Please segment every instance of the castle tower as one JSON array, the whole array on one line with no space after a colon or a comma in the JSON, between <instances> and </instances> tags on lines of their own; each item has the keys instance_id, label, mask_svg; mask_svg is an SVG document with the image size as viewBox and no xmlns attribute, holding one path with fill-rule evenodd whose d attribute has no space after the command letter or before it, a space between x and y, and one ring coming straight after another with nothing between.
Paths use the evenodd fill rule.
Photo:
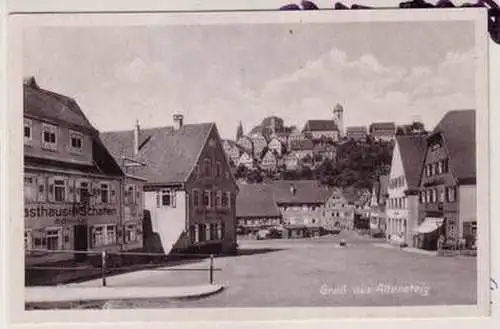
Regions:
<instances>
[{"instance_id":1,"label":"castle tower","mask_svg":"<svg viewBox=\"0 0 500 329\"><path fill-rule=\"evenodd\" d=\"M339 104L337 103L333 110L333 119L335 122L339 130L339 135L341 138L344 137L344 133L343 114L343 107Z\"/></svg>"}]
</instances>

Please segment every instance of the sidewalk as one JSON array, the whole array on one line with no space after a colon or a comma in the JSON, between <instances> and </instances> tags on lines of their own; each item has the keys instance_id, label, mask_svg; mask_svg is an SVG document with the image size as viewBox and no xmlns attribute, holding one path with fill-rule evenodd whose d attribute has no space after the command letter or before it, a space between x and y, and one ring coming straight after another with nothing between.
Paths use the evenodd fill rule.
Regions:
<instances>
[{"instance_id":1,"label":"sidewalk","mask_svg":"<svg viewBox=\"0 0 500 329\"><path fill-rule=\"evenodd\" d=\"M218 284L204 284L206 285L175 287L141 287L137 286L131 287L100 287L78 286L51 286L29 287L25 288L25 303L48 303L63 302L94 301L122 300L139 299L171 299L196 298L205 297L222 291L224 287Z\"/></svg>"},{"instance_id":2,"label":"sidewalk","mask_svg":"<svg viewBox=\"0 0 500 329\"><path fill-rule=\"evenodd\" d=\"M375 243L373 246L382 248L399 250L407 252L425 255L430 256L437 256L437 252L435 251L430 251L416 248L406 247L402 248L397 245L395 245L387 243Z\"/></svg>"}]
</instances>

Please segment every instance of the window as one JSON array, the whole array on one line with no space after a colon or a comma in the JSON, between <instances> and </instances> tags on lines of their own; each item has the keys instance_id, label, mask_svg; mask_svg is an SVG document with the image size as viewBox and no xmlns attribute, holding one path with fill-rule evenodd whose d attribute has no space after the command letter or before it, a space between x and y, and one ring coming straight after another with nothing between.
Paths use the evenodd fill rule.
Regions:
<instances>
[{"instance_id":1,"label":"window","mask_svg":"<svg viewBox=\"0 0 500 329\"><path fill-rule=\"evenodd\" d=\"M25 251L28 250L32 249L32 237L31 230L25 230L24 233L24 247Z\"/></svg>"},{"instance_id":2,"label":"window","mask_svg":"<svg viewBox=\"0 0 500 329\"><path fill-rule=\"evenodd\" d=\"M125 243L134 242L138 240L137 231L136 225L132 224L129 224L125 226Z\"/></svg>"},{"instance_id":3,"label":"window","mask_svg":"<svg viewBox=\"0 0 500 329\"><path fill-rule=\"evenodd\" d=\"M205 190L203 194L203 206L209 208L211 204L211 191L207 190Z\"/></svg>"},{"instance_id":4,"label":"window","mask_svg":"<svg viewBox=\"0 0 500 329\"><path fill-rule=\"evenodd\" d=\"M217 161L216 166L216 177L221 177L222 175L222 165L220 161Z\"/></svg>"},{"instance_id":5,"label":"window","mask_svg":"<svg viewBox=\"0 0 500 329\"><path fill-rule=\"evenodd\" d=\"M211 176L212 166L212 164L211 159L204 159L204 175L207 176Z\"/></svg>"},{"instance_id":6,"label":"window","mask_svg":"<svg viewBox=\"0 0 500 329\"><path fill-rule=\"evenodd\" d=\"M434 174L435 175L436 175L440 174L439 169L439 163L441 162L437 162L433 164L434 170L433 168Z\"/></svg>"},{"instance_id":7,"label":"window","mask_svg":"<svg viewBox=\"0 0 500 329\"><path fill-rule=\"evenodd\" d=\"M49 250L60 250L62 246L62 232L61 228L56 228L52 229L46 229L45 234L46 244L46 248Z\"/></svg>"},{"instance_id":8,"label":"window","mask_svg":"<svg viewBox=\"0 0 500 329\"><path fill-rule=\"evenodd\" d=\"M456 188L454 187L448 187L447 190L447 201L450 202L455 202L456 200Z\"/></svg>"},{"instance_id":9,"label":"window","mask_svg":"<svg viewBox=\"0 0 500 329\"><path fill-rule=\"evenodd\" d=\"M24 198L26 202L33 202L37 201L37 192L36 181L35 177L31 176L25 176L24 179Z\"/></svg>"},{"instance_id":10,"label":"window","mask_svg":"<svg viewBox=\"0 0 500 329\"><path fill-rule=\"evenodd\" d=\"M444 202L445 200L445 191L444 189L440 189L438 193L439 193L439 202Z\"/></svg>"},{"instance_id":11,"label":"window","mask_svg":"<svg viewBox=\"0 0 500 329\"><path fill-rule=\"evenodd\" d=\"M215 204L216 208L221 208L222 206L222 191L217 191L216 194L216 200Z\"/></svg>"},{"instance_id":12,"label":"window","mask_svg":"<svg viewBox=\"0 0 500 329\"><path fill-rule=\"evenodd\" d=\"M66 199L66 181L62 179L55 179L54 182L54 200L57 202L64 202Z\"/></svg>"},{"instance_id":13,"label":"window","mask_svg":"<svg viewBox=\"0 0 500 329\"><path fill-rule=\"evenodd\" d=\"M222 208L230 208L229 202L231 194L229 193L231 192L222 192ZM286 208L285 209L286 211Z\"/></svg>"},{"instance_id":14,"label":"window","mask_svg":"<svg viewBox=\"0 0 500 329\"><path fill-rule=\"evenodd\" d=\"M431 201L431 197L430 199L431 195L430 190L427 190L423 193L425 193L425 197L426 203L430 203Z\"/></svg>"},{"instance_id":15,"label":"window","mask_svg":"<svg viewBox=\"0 0 500 329\"><path fill-rule=\"evenodd\" d=\"M213 240L218 240L219 238L217 226L218 225L214 223L210 223L212 224L209 224L210 235L210 239Z\"/></svg>"},{"instance_id":16,"label":"window","mask_svg":"<svg viewBox=\"0 0 500 329\"><path fill-rule=\"evenodd\" d=\"M107 225L106 228L106 244L108 245L117 243L116 242L116 226L114 225Z\"/></svg>"},{"instance_id":17,"label":"window","mask_svg":"<svg viewBox=\"0 0 500 329\"><path fill-rule=\"evenodd\" d=\"M126 189L124 194L125 204L137 204L137 199L136 186L134 185L127 185Z\"/></svg>"},{"instance_id":18,"label":"window","mask_svg":"<svg viewBox=\"0 0 500 329\"><path fill-rule=\"evenodd\" d=\"M32 140L32 121L29 119L24 119L24 144L30 144Z\"/></svg>"},{"instance_id":19,"label":"window","mask_svg":"<svg viewBox=\"0 0 500 329\"><path fill-rule=\"evenodd\" d=\"M93 247L97 247L105 245L106 243L105 227L103 226L94 226L92 230L92 245Z\"/></svg>"},{"instance_id":20,"label":"window","mask_svg":"<svg viewBox=\"0 0 500 329\"><path fill-rule=\"evenodd\" d=\"M443 173L448 173L449 169L448 164L448 159L444 159L442 162L444 163L442 165L443 169Z\"/></svg>"},{"instance_id":21,"label":"window","mask_svg":"<svg viewBox=\"0 0 500 329\"><path fill-rule=\"evenodd\" d=\"M80 181L82 182L79 182L79 186L77 188L77 202L84 204L88 204L90 200L90 194L89 187L89 183L84 181Z\"/></svg>"},{"instance_id":22,"label":"window","mask_svg":"<svg viewBox=\"0 0 500 329\"><path fill-rule=\"evenodd\" d=\"M70 151L74 152L78 152L78 153L82 152L83 146L83 134L79 133L80 132L72 131L70 129Z\"/></svg>"},{"instance_id":23,"label":"window","mask_svg":"<svg viewBox=\"0 0 500 329\"><path fill-rule=\"evenodd\" d=\"M443 172L443 162L441 161L440 160L437 164L437 174L442 174Z\"/></svg>"},{"instance_id":24,"label":"window","mask_svg":"<svg viewBox=\"0 0 500 329\"><path fill-rule=\"evenodd\" d=\"M42 148L53 150L57 150L57 126L47 124L43 124L42 127Z\"/></svg>"},{"instance_id":25,"label":"window","mask_svg":"<svg viewBox=\"0 0 500 329\"><path fill-rule=\"evenodd\" d=\"M175 191L170 189L166 190L162 190L161 193L161 205L166 207L170 207L174 208L175 206Z\"/></svg>"},{"instance_id":26,"label":"window","mask_svg":"<svg viewBox=\"0 0 500 329\"><path fill-rule=\"evenodd\" d=\"M194 208L198 208L200 206L200 202L199 197L200 199L200 195L198 190L193 190L193 206Z\"/></svg>"}]
</instances>

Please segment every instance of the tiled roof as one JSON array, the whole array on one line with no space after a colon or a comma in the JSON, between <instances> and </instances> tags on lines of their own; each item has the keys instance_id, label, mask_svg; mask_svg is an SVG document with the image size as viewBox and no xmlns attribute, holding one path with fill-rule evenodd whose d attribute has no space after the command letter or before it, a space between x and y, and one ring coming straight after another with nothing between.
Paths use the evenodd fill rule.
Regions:
<instances>
[{"instance_id":1,"label":"tiled roof","mask_svg":"<svg viewBox=\"0 0 500 329\"><path fill-rule=\"evenodd\" d=\"M305 125L303 131L304 132L309 131L307 132L316 131L338 131L338 128L336 124L333 120L308 120Z\"/></svg>"},{"instance_id":2,"label":"tiled roof","mask_svg":"<svg viewBox=\"0 0 500 329\"><path fill-rule=\"evenodd\" d=\"M151 183L178 183L185 182L194 168L197 162L199 154L204 146L211 131L216 126L212 123L204 123L200 124L185 124L178 131L171 127L164 127L148 129L141 129L141 133L142 140L149 139L140 151L137 160L143 161L146 165L138 170L138 175L145 178ZM120 164L122 156L133 157L133 130L128 131L108 132L100 134L104 143Z\"/></svg>"},{"instance_id":3,"label":"tiled roof","mask_svg":"<svg viewBox=\"0 0 500 329\"><path fill-rule=\"evenodd\" d=\"M331 193L329 189L323 186L320 186L318 182L313 180L310 181L306 180L300 181L277 181L273 182L275 201L278 203L292 204L323 203L327 200Z\"/></svg>"},{"instance_id":4,"label":"tiled roof","mask_svg":"<svg viewBox=\"0 0 500 329\"><path fill-rule=\"evenodd\" d=\"M95 130L90 123L74 99L46 90L39 88L33 78L26 81L24 85L24 114L33 116L51 121L55 121L55 123L63 123L77 126L91 130Z\"/></svg>"},{"instance_id":5,"label":"tiled roof","mask_svg":"<svg viewBox=\"0 0 500 329\"><path fill-rule=\"evenodd\" d=\"M301 140L293 140L291 143L291 150L313 150L314 148L313 142L311 140L307 139L303 139Z\"/></svg>"},{"instance_id":6,"label":"tiled roof","mask_svg":"<svg viewBox=\"0 0 500 329\"><path fill-rule=\"evenodd\" d=\"M475 123L475 110L457 110L448 112L438 124L431 135L441 133L450 158L451 169L456 178L460 180L465 179L476 178L476 146Z\"/></svg>"},{"instance_id":7,"label":"tiled roof","mask_svg":"<svg viewBox=\"0 0 500 329\"><path fill-rule=\"evenodd\" d=\"M425 154L426 146L426 136L420 135L410 135L406 136L396 136L396 142L399 146L399 150L406 179L409 188L412 189L418 187L421 170Z\"/></svg>"},{"instance_id":8,"label":"tiled roof","mask_svg":"<svg viewBox=\"0 0 500 329\"><path fill-rule=\"evenodd\" d=\"M281 215L274 200L273 186L269 184L238 184L239 192L236 202L236 217L280 217Z\"/></svg>"},{"instance_id":9,"label":"tiled roof","mask_svg":"<svg viewBox=\"0 0 500 329\"><path fill-rule=\"evenodd\" d=\"M350 127L346 127L346 133L367 133L367 127L365 126L348 126Z\"/></svg>"}]
</instances>

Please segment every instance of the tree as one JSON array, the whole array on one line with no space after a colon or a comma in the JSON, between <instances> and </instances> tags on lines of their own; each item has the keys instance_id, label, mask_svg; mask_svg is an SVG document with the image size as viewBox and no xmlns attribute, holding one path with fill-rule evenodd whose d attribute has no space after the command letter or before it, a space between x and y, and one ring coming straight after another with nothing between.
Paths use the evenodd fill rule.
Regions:
<instances>
[{"instance_id":1,"label":"tree","mask_svg":"<svg viewBox=\"0 0 500 329\"><path fill-rule=\"evenodd\" d=\"M237 128L236 137L236 141L238 141L244 134L242 124L240 120L238 127Z\"/></svg>"},{"instance_id":2,"label":"tree","mask_svg":"<svg viewBox=\"0 0 500 329\"><path fill-rule=\"evenodd\" d=\"M235 175L235 178L238 179L242 178L246 178L248 170L248 168L242 164L240 164L237 168Z\"/></svg>"}]
</instances>

